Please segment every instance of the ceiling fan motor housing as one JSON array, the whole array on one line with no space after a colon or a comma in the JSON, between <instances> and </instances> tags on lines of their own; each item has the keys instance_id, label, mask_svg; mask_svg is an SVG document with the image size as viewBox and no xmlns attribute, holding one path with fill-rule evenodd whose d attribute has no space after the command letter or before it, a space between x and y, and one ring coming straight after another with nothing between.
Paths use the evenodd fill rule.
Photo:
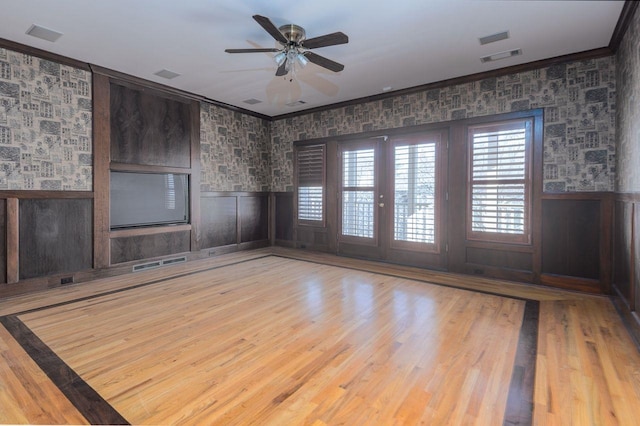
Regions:
<instances>
[{"instance_id":1,"label":"ceiling fan motor housing","mask_svg":"<svg viewBox=\"0 0 640 426\"><path fill-rule=\"evenodd\" d=\"M279 30L285 37L289 42L290 45L297 45L301 43L305 38L306 34L304 28L294 24L287 24L279 27Z\"/></svg>"}]
</instances>

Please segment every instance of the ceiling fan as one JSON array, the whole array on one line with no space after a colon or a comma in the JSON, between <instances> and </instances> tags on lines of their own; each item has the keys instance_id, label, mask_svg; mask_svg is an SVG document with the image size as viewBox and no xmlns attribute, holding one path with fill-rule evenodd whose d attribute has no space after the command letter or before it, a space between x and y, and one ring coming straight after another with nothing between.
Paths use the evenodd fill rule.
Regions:
<instances>
[{"instance_id":1,"label":"ceiling fan","mask_svg":"<svg viewBox=\"0 0 640 426\"><path fill-rule=\"evenodd\" d=\"M275 76L284 76L290 71L294 70L296 65L304 67L309 61L334 72L338 72L344 70L344 65L309 51L311 49L348 43L348 36L341 32L336 32L308 39L304 28L293 24L288 24L276 27L269 18L259 15L254 15L253 19L267 31L282 47L278 48L227 49L226 53L250 53L271 52L276 53L274 58L278 66Z\"/></svg>"}]
</instances>

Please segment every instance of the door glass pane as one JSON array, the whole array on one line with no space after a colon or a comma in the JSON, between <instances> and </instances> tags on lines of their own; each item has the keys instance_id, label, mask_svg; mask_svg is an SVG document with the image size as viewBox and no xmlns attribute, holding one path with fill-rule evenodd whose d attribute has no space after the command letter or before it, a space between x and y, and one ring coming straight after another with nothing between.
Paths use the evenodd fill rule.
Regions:
<instances>
[{"instance_id":1,"label":"door glass pane","mask_svg":"<svg viewBox=\"0 0 640 426\"><path fill-rule=\"evenodd\" d=\"M436 182L436 143L426 143L400 146L394 147L394 240L427 243L435 243L436 239L435 230L436 223L435 218Z\"/></svg>"},{"instance_id":2,"label":"door glass pane","mask_svg":"<svg viewBox=\"0 0 640 426\"><path fill-rule=\"evenodd\" d=\"M352 236L368 238L374 238L374 191L345 191L343 194L342 219L342 234Z\"/></svg>"},{"instance_id":3,"label":"door glass pane","mask_svg":"<svg viewBox=\"0 0 640 426\"><path fill-rule=\"evenodd\" d=\"M374 172L375 172L374 149L361 149L363 150L351 151L343 151L343 187L373 187L375 179Z\"/></svg>"},{"instance_id":4,"label":"door glass pane","mask_svg":"<svg viewBox=\"0 0 640 426\"><path fill-rule=\"evenodd\" d=\"M343 173L342 186L342 235L366 238L375 238L375 230L374 206L375 198L375 150L371 148L354 150L345 150L342 154Z\"/></svg>"}]
</instances>

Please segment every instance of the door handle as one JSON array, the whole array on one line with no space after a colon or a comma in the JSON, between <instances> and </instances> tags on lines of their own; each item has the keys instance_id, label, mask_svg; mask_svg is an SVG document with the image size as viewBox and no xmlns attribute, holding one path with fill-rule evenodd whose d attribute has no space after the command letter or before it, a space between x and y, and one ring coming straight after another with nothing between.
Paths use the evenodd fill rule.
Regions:
<instances>
[{"instance_id":1,"label":"door handle","mask_svg":"<svg viewBox=\"0 0 640 426\"><path fill-rule=\"evenodd\" d=\"M379 203L379 207L384 207L384 203Z\"/></svg>"}]
</instances>

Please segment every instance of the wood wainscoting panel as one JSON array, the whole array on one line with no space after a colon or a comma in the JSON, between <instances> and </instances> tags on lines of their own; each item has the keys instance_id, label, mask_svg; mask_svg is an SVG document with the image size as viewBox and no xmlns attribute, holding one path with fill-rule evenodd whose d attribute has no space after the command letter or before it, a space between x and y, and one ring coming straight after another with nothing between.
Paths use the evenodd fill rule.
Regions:
<instances>
[{"instance_id":1,"label":"wood wainscoting panel","mask_svg":"<svg viewBox=\"0 0 640 426\"><path fill-rule=\"evenodd\" d=\"M190 252L191 231L180 231L178 232L168 232L164 233L113 238L111 240L111 262L113 265L121 263L181 253Z\"/></svg>"},{"instance_id":2,"label":"wood wainscoting panel","mask_svg":"<svg viewBox=\"0 0 640 426\"><path fill-rule=\"evenodd\" d=\"M599 280L600 276L600 200L552 199L545 199L542 203L543 216L542 221L542 273Z\"/></svg>"},{"instance_id":3,"label":"wood wainscoting panel","mask_svg":"<svg viewBox=\"0 0 640 426\"><path fill-rule=\"evenodd\" d=\"M237 200L237 196L202 196L200 202L201 209L200 214L200 249L202 249L237 244L237 223L238 219Z\"/></svg>"},{"instance_id":4,"label":"wood wainscoting panel","mask_svg":"<svg viewBox=\"0 0 640 426\"><path fill-rule=\"evenodd\" d=\"M269 236L269 199L268 194L241 195L239 198L240 234L240 243L268 240Z\"/></svg>"},{"instance_id":5,"label":"wood wainscoting panel","mask_svg":"<svg viewBox=\"0 0 640 426\"><path fill-rule=\"evenodd\" d=\"M613 249L613 300L618 310L625 321L630 332L640 346L640 316L639 312L640 306L640 193L618 193L614 204Z\"/></svg>"},{"instance_id":6,"label":"wood wainscoting panel","mask_svg":"<svg viewBox=\"0 0 640 426\"><path fill-rule=\"evenodd\" d=\"M614 208L613 257L613 285L616 292L629 304L631 301L631 279L632 261L631 257L632 239L632 222L633 204L624 200L615 200Z\"/></svg>"},{"instance_id":7,"label":"wood wainscoting panel","mask_svg":"<svg viewBox=\"0 0 640 426\"><path fill-rule=\"evenodd\" d=\"M638 311L640 311L640 201L634 203L633 213L634 211L632 228L633 232L633 262L633 282L631 288L631 308L635 313L637 321L640 321L640 316L638 316Z\"/></svg>"},{"instance_id":8,"label":"wood wainscoting panel","mask_svg":"<svg viewBox=\"0 0 640 426\"><path fill-rule=\"evenodd\" d=\"M0 283L7 283L7 199L0 199Z\"/></svg>"},{"instance_id":9,"label":"wood wainscoting panel","mask_svg":"<svg viewBox=\"0 0 640 426\"><path fill-rule=\"evenodd\" d=\"M293 192L278 192L274 194L275 204L275 219L274 217L275 237L275 241L292 241L294 237L293 233L294 215L294 199Z\"/></svg>"},{"instance_id":10,"label":"wood wainscoting panel","mask_svg":"<svg viewBox=\"0 0 640 426\"><path fill-rule=\"evenodd\" d=\"M471 264L491 266L495 267L527 271L531 272L532 268L532 256L531 252L522 252L506 248L502 249L494 249L466 246L466 262Z\"/></svg>"},{"instance_id":11,"label":"wood wainscoting panel","mask_svg":"<svg viewBox=\"0 0 640 426\"><path fill-rule=\"evenodd\" d=\"M19 204L19 276L21 280L69 272L69 273L91 269L93 264L93 233L92 226L93 220L92 199L20 199Z\"/></svg>"}]
</instances>

